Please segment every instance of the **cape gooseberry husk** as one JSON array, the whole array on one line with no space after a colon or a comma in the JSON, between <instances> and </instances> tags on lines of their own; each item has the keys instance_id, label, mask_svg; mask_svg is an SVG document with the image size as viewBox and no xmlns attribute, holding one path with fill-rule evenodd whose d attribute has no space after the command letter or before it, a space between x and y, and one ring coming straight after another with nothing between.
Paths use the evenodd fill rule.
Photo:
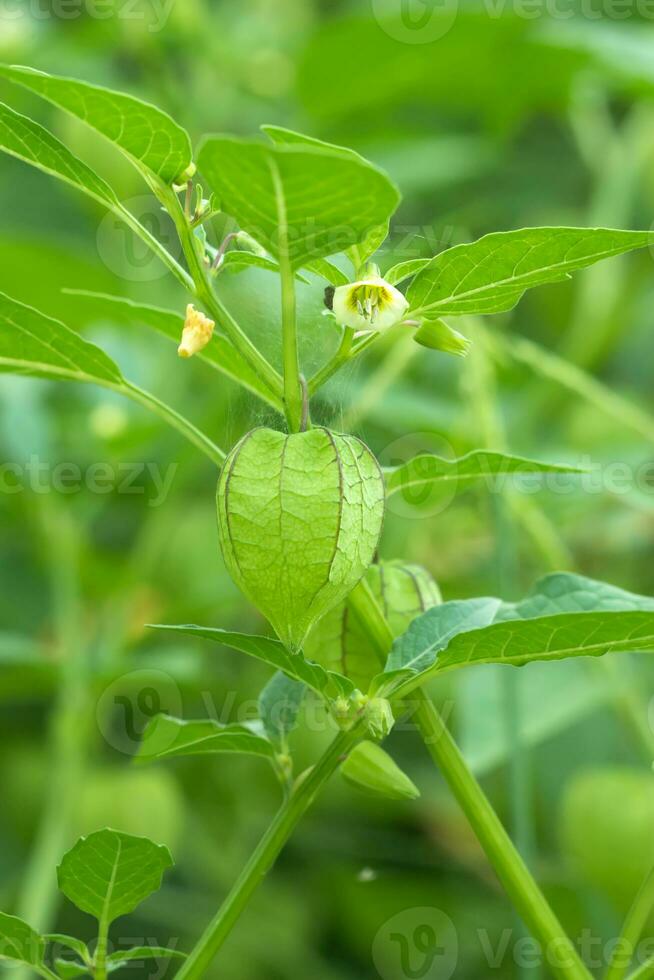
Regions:
<instances>
[{"instance_id":1,"label":"cape gooseberry husk","mask_svg":"<svg viewBox=\"0 0 654 980\"><path fill-rule=\"evenodd\" d=\"M348 676L360 691L367 692L372 678L383 669L377 651L348 601L344 601L325 616L312 632L305 646L305 654L307 658ZM396 560L372 565L366 571L365 580L386 616L393 635L398 636L406 630L413 619L441 601L440 590L428 571L420 566Z\"/></svg>"},{"instance_id":2,"label":"cape gooseberry husk","mask_svg":"<svg viewBox=\"0 0 654 980\"><path fill-rule=\"evenodd\" d=\"M342 601L361 578L374 557L382 527L384 508L384 485L380 468L374 456L359 439L320 428L290 435L260 427L247 434L228 455L219 478L217 497L219 530L223 554L231 575L254 605L267 617L281 640L291 651L299 650L314 622Z\"/></svg>"}]
</instances>

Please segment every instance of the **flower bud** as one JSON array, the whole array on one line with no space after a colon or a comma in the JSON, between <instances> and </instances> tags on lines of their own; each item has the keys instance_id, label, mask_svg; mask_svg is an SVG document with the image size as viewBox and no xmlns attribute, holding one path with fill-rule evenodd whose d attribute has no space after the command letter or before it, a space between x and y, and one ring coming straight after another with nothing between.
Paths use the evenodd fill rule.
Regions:
<instances>
[{"instance_id":1,"label":"flower bud","mask_svg":"<svg viewBox=\"0 0 654 980\"><path fill-rule=\"evenodd\" d=\"M416 799L421 795L416 786L387 753L379 745L365 740L353 750L341 767L341 774L347 781L358 789L370 795L400 800Z\"/></svg>"},{"instance_id":2,"label":"flower bud","mask_svg":"<svg viewBox=\"0 0 654 980\"><path fill-rule=\"evenodd\" d=\"M178 348L178 356L185 358L189 358L203 349L210 342L215 326L215 322L205 316L202 312L195 310L194 306L189 304L186 309L186 316L180 344Z\"/></svg>"},{"instance_id":3,"label":"flower bud","mask_svg":"<svg viewBox=\"0 0 654 980\"><path fill-rule=\"evenodd\" d=\"M370 331L383 332L401 321L410 305L402 293L379 276L371 276L368 278L335 288L329 295L328 301L338 323L359 331Z\"/></svg>"},{"instance_id":4,"label":"flower bud","mask_svg":"<svg viewBox=\"0 0 654 980\"><path fill-rule=\"evenodd\" d=\"M368 691L372 678L383 668L377 651L349 603L345 601L325 615L310 634L304 649L305 655L327 668L346 674L362 692ZM394 636L402 634L414 618L441 601L440 591L429 573L420 566L394 561L370 565L365 575L366 582L385 613Z\"/></svg>"},{"instance_id":5,"label":"flower bud","mask_svg":"<svg viewBox=\"0 0 654 980\"><path fill-rule=\"evenodd\" d=\"M367 704L365 714L369 732L373 738L381 740L387 736L391 732L395 722L391 706L389 701L383 698L371 698Z\"/></svg>"},{"instance_id":6,"label":"flower bud","mask_svg":"<svg viewBox=\"0 0 654 980\"><path fill-rule=\"evenodd\" d=\"M301 647L310 628L323 615L344 600L363 575L375 555L382 524L384 507L384 485L378 462L363 443L354 437L336 434L321 427L290 435L260 427L247 434L228 456L221 473L217 496L220 539L226 566L241 589L269 620L283 643L294 652Z\"/></svg>"},{"instance_id":7,"label":"flower bud","mask_svg":"<svg viewBox=\"0 0 654 980\"><path fill-rule=\"evenodd\" d=\"M424 320L414 334L414 340L421 345L428 348L464 357L468 354L471 346L471 341L442 320L438 319L430 321Z\"/></svg>"}]
</instances>

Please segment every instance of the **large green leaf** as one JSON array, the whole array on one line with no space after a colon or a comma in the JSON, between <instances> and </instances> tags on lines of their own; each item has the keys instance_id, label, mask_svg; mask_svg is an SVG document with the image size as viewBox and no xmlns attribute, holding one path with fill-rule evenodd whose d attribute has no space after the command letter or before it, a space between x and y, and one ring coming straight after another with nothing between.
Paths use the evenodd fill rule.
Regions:
<instances>
[{"instance_id":1,"label":"large green leaf","mask_svg":"<svg viewBox=\"0 0 654 980\"><path fill-rule=\"evenodd\" d=\"M355 154L348 155L338 150L303 143L275 145L226 137L210 137L203 143L198 160L200 170L220 199L223 209L274 256L288 258L293 268L301 268L312 260L340 252L365 240L371 229L388 220L400 201L398 191L384 174Z\"/></svg>"},{"instance_id":2,"label":"large green leaf","mask_svg":"<svg viewBox=\"0 0 654 980\"><path fill-rule=\"evenodd\" d=\"M35 166L46 173L56 176L77 189L89 195L102 204L112 210L119 208L119 203L111 187L82 161L75 156L65 145L41 125L0 102L0 148L9 154Z\"/></svg>"},{"instance_id":3,"label":"large green leaf","mask_svg":"<svg viewBox=\"0 0 654 980\"><path fill-rule=\"evenodd\" d=\"M0 293L0 370L32 375L98 383L110 386L122 386L123 380L119 367L102 351L82 338L63 324L47 316Z\"/></svg>"},{"instance_id":4,"label":"large green leaf","mask_svg":"<svg viewBox=\"0 0 654 980\"><path fill-rule=\"evenodd\" d=\"M567 573L556 573L541 580L527 597L518 603L504 603L497 599L484 599L449 602L429 610L411 624L407 632L395 642L387 664L387 682L380 675L376 687L387 690L399 682L402 690L415 686L415 674L422 681L426 675L473 664L492 663L519 665L542 660L555 660L579 656L600 656L609 652L645 651L654 649L654 599L633 594L607 584Z\"/></svg>"},{"instance_id":5,"label":"large green leaf","mask_svg":"<svg viewBox=\"0 0 654 980\"><path fill-rule=\"evenodd\" d=\"M185 318L180 313L146 304L135 302L125 298L83 290L69 290L64 292L79 302L81 310L90 316L107 318L129 325L139 322L157 331L179 345ZM218 371L236 381L278 410L279 404L259 378L225 336L215 332L211 342L196 356Z\"/></svg>"},{"instance_id":6,"label":"large green leaf","mask_svg":"<svg viewBox=\"0 0 654 980\"><path fill-rule=\"evenodd\" d=\"M279 670L270 680L263 689L259 697L259 711L264 729L270 740L277 745L286 746L289 734L296 728L300 709L306 693L306 684L293 679Z\"/></svg>"},{"instance_id":7,"label":"large green leaf","mask_svg":"<svg viewBox=\"0 0 654 980\"><path fill-rule=\"evenodd\" d=\"M52 103L76 116L110 140L138 165L140 169L159 178L165 183L170 184L180 179L193 160L189 135L164 112L152 105L134 97L74 79L54 76L24 66L0 66L0 75L29 89Z\"/></svg>"},{"instance_id":8,"label":"large green leaf","mask_svg":"<svg viewBox=\"0 0 654 980\"><path fill-rule=\"evenodd\" d=\"M213 720L195 720L183 721L161 713L151 720L144 731L138 755L139 761L144 762L171 757L218 753L238 753L251 754L270 758L274 753L272 744L269 740L246 726L236 724L224 726Z\"/></svg>"},{"instance_id":9,"label":"large green leaf","mask_svg":"<svg viewBox=\"0 0 654 980\"><path fill-rule=\"evenodd\" d=\"M536 461L500 452L474 451L458 459L448 460L432 454L420 454L400 466L384 468L387 496L400 492L414 493L423 489L444 485L450 490L466 490L471 482L486 479L495 485L495 480L513 474L530 475L544 473L584 473L582 469L572 465Z\"/></svg>"},{"instance_id":10,"label":"large green leaf","mask_svg":"<svg viewBox=\"0 0 654 980\"><path fill-rule=\"evenodd\" d=\"M60 179L91 197L111 211L145 242L172 271L184 285L188 285L184 272L158 241L118 199L111 187L50 132L32 120L0 102L0 148L11 155L32 165L44 172Z\"/></svg>"},{"instance_id":11,"label":"large green leaf","mask_svg":"<svg viewBox=\"0 0 654 980\"><path fill-rule=\"evenodd\" d=\"M276 145L304 145L337 153L346 159L358 161L369 167L373 165L358 153L350 148L326 142L286 128L272 125L263 125L261 128ZM347 253L357 272L365 261L378 249L388 236L389 228L389 222L392 211L377 224L373 224L369 227L363 239L358 243L354 244L347 249ZM332 284L337 285L347 284L348 280L340 270L336 270L336 276L325 276ZM326 270L324 269L319 274L324 274Z\"/></svg>"},{"instance_id":12,"label":"large green leaf","mask_svg":"<svg viewBox=\"0 0 654 980\"><path fill-rule=\"evenodd\" d=\"M415 277L407 292L412 314L430 316L498 313L512 308L528 288L569 278L571 273L601 260L652 244L654 237L649 231L625 231L606 229L554 228L533 228L489 234L471 244L460 245L440 253Z\"/></svg>"},{"instance_id":13,"label":"large green leaf","mask_svg":"<svg viewBox=\"0 0 654 980\"><path fill-rule=\"evenodd\" d=\"M345 677L335 672L326 670L317 664L307 660L300 654L291 654L280 641L268 637L249 635L213 628L194 625L157 625L149 627L154 629L192 636L197 636L214 641L260 660L300 682L328 698L350 694L354 689L352 683Z\"/></svg>"},{"instance_id":14,"label":"large green leaf","mask_svg":"<svg viewBox=\"0 0 654 980\"><path fill-rule=\"evenodd\" d=\"M0 961L5 960L27 964L37 969L37 972L41 972L38 968L43 965L45 943L42 937L21 919L4 913L0 913Z\"/></svg>"},{"instance_id":15,"label":"large green leaf","mask_svg":"<svg viewBox=\"0 0 654 980\"><path fill-rule=\"evenodd\" d=\"M142 837L136 837L107 828L80 839L64 857L58 869L58 881L60 889L79 909L92 915L104 925L108 925L120 916L130 913L151 894L159 889L164 871L173 866L173 861L167 848Z\"/></svg>"}]
</instances>

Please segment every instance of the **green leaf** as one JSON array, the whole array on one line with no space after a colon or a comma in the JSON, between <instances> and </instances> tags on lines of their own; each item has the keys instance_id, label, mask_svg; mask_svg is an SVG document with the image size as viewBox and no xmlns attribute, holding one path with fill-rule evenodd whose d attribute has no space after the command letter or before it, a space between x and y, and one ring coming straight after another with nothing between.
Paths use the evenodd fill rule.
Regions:
<instances>
[{"instance_id":1,"label":"green leaf","mask_svg":"<svg viewBox=\"0 0 654 980\"><path fill-rule=\"evenodd\" d=\"M654 240L652 232L553 227L549 228L534 228L490 234L471 244L460 245L440 253L415 277L407 293L411 312L416 315L437 315L490 314L512 309L528 288L569 278L571 273L606 258L651 245Z\"/></svg>"},{"instance_id":2,"label":"green leaf","mask_svg":"<svg viewBox=\"0 0 654 980\"><path fill-rule=\"evenodd\" d=\"M20 918L0 913L0 961L7 960L26 964L38 969L43 963L45 944L44 939Z\"/></svg>"},{"instance_id":3,"label":"green leaf","mask_svg":"<svg viewBox=\"0 0 654 980\"><path fill-rule=\"evenodd\" d=\"M296 727L299 713L306 694L306 684L293 679L280 671L274 675L263 689L259 697L259 713L268 738L277 745L284 747L290 734Z\"/></svg>"},{"instance_id":4,"label":"green leaf","mask_svg":"<svg viewBox=\"0 0 654 980\"><path fill-rule=\"evenodd\" d=\"M136 961L168 959L186 959L188 955L180 951L164 947L144 946L140 946L124 951L119 950L107 956L107 964L110 973L129 963Z\"/></svg>"},{"instance_id":5,"label":"green leaf","mask_svg":"<svg viewBox=\"0 0 654 980\"><path fill-rule=\"evenodd\" d=\"M0 102L0 149L48 174L57 177L91 197L113 213L144 241L184 285L188 285L186 274L156 238L119 201L111 187L82 161L77 158L66 146L47 130L32 120Z\"/></svg>"},{"instance_id":6,"label":"green leaf","mask_svg":"<svg viewBox=\"0 0 654 980\"><path fill-rule=\"evenodd\" d=\"M496 663L518 666L541 660L549 661L579 656L600 656L609 653L654 650L654 599L629 593L607 584L565 573L558 573L546 577L537 583L531 594L519 603L504 603L497 599L484 599L449 602L430 610L413 622L405 634L394 644L387 666L390 681L406 680L407 673L418 673L422 679L427 675L473 664ZM386 690L383 680L377 682Z\"/></svg>"},{"instance_id":7,"label":"green leaf","mask_svg":"<svg viewBox=\"0 0 654 980\"><path fill-rule=\"evenodd\" d=\"M84 961L90 961L90 955L87 947L85 943L78 939L64 934L58 934L50 933L43 936L46 942L55 946L62 946L72 950Z\"/></svg>"},{"instance_id":8,"label":"green leaf","mask_svg":"<svg viewBox=\"0 0 654 980\"><path fill-rule=\"evenodd\" d=\"M383 278L392 285L397 285L403 281L415 275L423 269L433 261L431 258L417 258L403 261L394 265L384 273Z\"/></svg>"},{"instance_id":9,"label":"green leaf","mask_svg":"<svg viewBox=\"0 0 654 980\"><path fill-rule=\"evenodd\" d=\"M492 623L501 604L499 599L486 597L451 601L433 607L411 622L407 630L394 643L386 665L385 672L376 679L385 689L388 681L412 673L421 674L433 666L438 656L458 634L479 629ZM373 689L380 690L379 685L373 682Z\"/></svg>"},{"instance_id":10,"label":"green leaf","mask_svg":"<svg viewBox=\"0 0 654 980\"><path fill-rule=\"evenodd\" d=\"M374 557L381 530L384 507L383 481L376 459L360 440L317 427L308 431L289 435L262 427L249 432L231 452L221 472L217 496L220 542L227 567L240 588L270 621L278 635L291 651L300 649L312 625L350 593Z\"/></svg>"},{"instance_id":11,"label":"green leaf","mask_svg":"<svg viewBox=\"0 0 654 980\"><path fill-rule=\"evenodd\" d=\"M78 977L89 976L89 968L82 963L78 963L74 961L57 958L55 961L55 969L58 976L64 980L73 980Z\"/></svg>"},{"instance_id":12,"label":"green leaf","mask_svg":"<svg viewBox=\"0 0 654 980\"><path fill-rule=\"evenodd\" d=\"M442 485L458 491L467 489L471 482L485 479L490 481L513 474L530 475L542 473L580 474L585 471L572 465L536 461L499 452L474 451L458 459L449 460L430 454L420 454L401 466L384 469L387 497L397 492L417 491L424 488Z\"/></svg>"},{"instance_id":13,"label":"green leaf","mask_svg":"<svg viewBox=\"0 0 654 980\"><path fill-rule=\"evenodd\" d=\"M265 123L260 128L276 145L299 145L312 147L339 154L345 158L356 160L369 164L367 160L351 148L331 143L288 128Z\"/></svg>"},{"instance_id":14,"label":"green leaf","mask_svg":"<svg viewBox=\"0 0 654 980\"><path fill-rule=\"evenodd\" d=\"M155 176L167 184L177 182L192 163L192 150L188 134L164 112L150 104L128 95L73 79L54 76L24 66L0 66L0 74L30 90L82 120L111 141L136 163L139 169Z\"/></svg>"},{"instance_id":15,"label":"green leaf","mask_svg":"<svg viewBox=\"0 0 654 980\"><path fill-rule=\"evenodd\" d=\"M322 278L329 283L336 286L347 285L350 281L347 275L343 272L333 263L325 259L315 259L306 266L306 270Z\"/></svg>"},{"instance_id":16,"label":"green leaf","mask_svg":"<svg viewBox=\"0 0 654 980\"><path fill-rule=\"evenodd\" d=\"M107 318L131 326L137 321L157 331L178 345L181 337L185 317L177 312L129 300L125 298L85 290L65 289L65 293L79 301L80 306L89 316ZM278 402L225 336L216 331L211 341L196 357L252 392L276 409L280 407Z\"/></svg>"},{"instance_id":17,"label":"green leaf","mask_svg":"<svg viewBox=\"0 0 654 980\"><path fill-rule=\"evenodd\" d=\"M51 318L0 293L0 371L7 370L30 375L98 383L108 386L122 386L123 379L118 366L102 351L82 338L63 324Z\"/></svg>"},{"instance_id":18,"label":"green leaf","mask_svg":"<svg viewBox=\"0 0 654 980\"><path fill-rule=\"evenodd\" d=\"M224 726L213 720L194 720L184 721L160 713L148 723L143 735L137 758L139 762L147 762L157 759L204 754L233 753L250 754L270 758L274 755L273 747L269 741L251 728L237 724Z\"/></svg>"},{"instance_id":19,"label":"green leaf","mask_svg":"<svg viewBox=\"0 0 654 980\"><path fill-rule=\"evenodd\" d=\"M77 158L65 145L41 125L0 102L0 148L9 154L34 166L46 173L58 177L77 189L87 194L111 210L119 210L119 202L112 188L82 161Z\"/></svg>"},{"instance_id":20,"label":"green leaf","mask_svg":"<svg viewBox=\"0 0 654 980\"><path fill-rule=\"evenodd\" d=\"M96 383L131 398L157 415L182 434L219 466L224 462L225 454L203 433L162 401L123 378L118 367L103 351L82 339L79 335L61 323L0 293L0 370L40 377Z\"/></svg>"},{"instance_id":21,"label":"green leaf","mask_svg":"<svg viewBox=\"0 0 654 980\"><path fill-rule=\"evenodd\" d=\"M343 158L361 162L370 167L375 166L351 148L334 144L282 127L271 125L264 125L260 127L274 143L280 145L303 145L326 150L340 154ZM361 242L347 249L347 254L357 272L370 256L378 249L388 236L391 213L378 224L372 225ZM345 275L340 283L337 278L327 279L335 285L346 285L349 281Z\"/></svg>"},{"instance_id":22,"label":"green leaf","mask_svg":"<svg viewBox=\"0 0 654 980\"><path fill-rule=\"evenodd\" d=\"M332 698L349 695L353 690L353 686L349 680L338 673L326 670L322 667L305 659L301 654L291 654L280 641L268 637L247 635L214 628L191 625L151 625L152 629L163 630L191 636L197 636L214 641L260 660L304 684L325 697Z\"/></svg>"},{"instance_id":23,"label":"green leaf","mask_svg":"<svg viewBox=\"0 0 654 980\"><path fill-rule=\"evenodd\" d=\"M379 249L388 236L390 218L377 225L373 226L369 231L363 240L360 245L353 246L346 251L354 267L355 273L362 272L364 265L371 256Z\"/></svg>"},{"instance_id":24,"label":"green leaf","mask_svg":"<svg viewBox=\"0 0 654 980\"><path fill-rule=\"evenodd\" d=\"M440 351L458 356L467 356L472 342L441 319L423 321L414 334L413 339L419 344L427 348Z\"/></svg>"},{"instance_id":25,"label":"green leaf","mask_svg":"<svg viewBox=\"0 0 654 980\"><path fill-rule=\"evenodd\" d=\"M59 888L79 909L90 914L107 926L117 918L132 911L151 894L159 889L164 871L173 866L173 861L167 848L156 844L146 838L133 836L105 828L80 839L64 857L58 869Z\"/></svg>"},{"instance_id":26,"label":"green leaf","mask_svg":"<svg viewBox=\"0 0 654 980\"><path fill-rule=\"evenodd\" d=\"M220 199L224 210L276 258L287 257L294 269L302 268L312 260L337 253L365 240L371 228L388 219L399 202L398 192L385 175L358 156L316 146L299 144L271 146L263 143L226 137L211 137L204 141L199 154L199 168Z\"/></svg>"},{"instance_id":27,"label":"green leaf","mask_svg":"<svg viewBox=\"0 0 654 980\"><path fill-rule=\"evenodd\" d=\"M420 797L420 792L413 782L378 744L368 741L363 741L354 748L342 765L340 771L345 780L359 790L369 795L398 800L412 800Z\"/></svg>"}]
</instances>

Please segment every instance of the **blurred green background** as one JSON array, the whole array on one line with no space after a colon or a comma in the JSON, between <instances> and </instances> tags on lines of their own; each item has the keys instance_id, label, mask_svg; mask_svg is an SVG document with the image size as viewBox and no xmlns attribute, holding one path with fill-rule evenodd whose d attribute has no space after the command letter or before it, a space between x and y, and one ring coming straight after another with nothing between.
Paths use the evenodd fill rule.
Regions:
<instances>
[{"instance_id":1,"label":"blurred green background","mask_svg":"<svg viewBox=\"0 0 654 980\"><path fill-rule=\"evenodd\" d=\"M0 906L42 926L91 937L92 922L55 896L55 863L77 835L107 825L166 842L177 861L160 894L115 927L115 942L147 939L188 949L238 872L279 801L273 775L254 761L197 759L137 769L129 764L144 723L155 710L228 721L246 717L267 674L260 666L202 644L147 635L145 622L197 622L254 631L266 628L227 576L218 548L213 501L216 475L210 464L144 412L96 389L3 377L0 383L0 518ZM205 132L253 133L268 121L353 147L387 169L404 193L381 264L425 255L494 230L557 224L649 228L654 214L654 13L646 3L591 0L447 4L305 0L112 0L0 0L0 58L130 91L166 108L198 141ZM513 314L461 325L475 345L465 362L420 348L396 334L327 388L313 412L323 423L358 432L386 464L425 448L455 455L484 446L590 465L593 478L510 490L503 498L482 485L449 501L393 502L380 553L421 563L438 579L446 599L484 593L515 597L551 568L570 568L645 594L654 592L653 264L646 252L602 264L570 282L531 292ZM409 726L399 726L388 746L423 791L417 804L367 801L336 778L302 826L208 975L226 980L281 980L309 973L315 980L405 980L406 976L467 978L539 976L539 968L515 962L520 927L465 823ZM591 959L601 959L654 855L652 660L644 657L465 671L433 688L464 750L573 936L592 930ZM98 290L181 310L186 299L162 267L92 202L8 157L0 160L0 289L62 319L106 348L133 381L158 392L228 448L248 427L273 421L260 406L200 363L179 361L168 343L137 323L103 321L61 287ZM172 246L172 231L129 165L89 130L2 82L0 98L44 123L106 177L152 229ZM274 276L253 270L220 282L228 305L271 357L278 357L278 298ZM455 924L459 953L411 975L398 965L389 920L412 936L424 908L439 909ZM322 283L299 287L304 365L314 368L335 345L334 327L321 316ZM295 737L298 770L311 762L326 736L309 716ZM133 976L162 976L157 967L133 968Z\"/></svg>"}]
</instances>

